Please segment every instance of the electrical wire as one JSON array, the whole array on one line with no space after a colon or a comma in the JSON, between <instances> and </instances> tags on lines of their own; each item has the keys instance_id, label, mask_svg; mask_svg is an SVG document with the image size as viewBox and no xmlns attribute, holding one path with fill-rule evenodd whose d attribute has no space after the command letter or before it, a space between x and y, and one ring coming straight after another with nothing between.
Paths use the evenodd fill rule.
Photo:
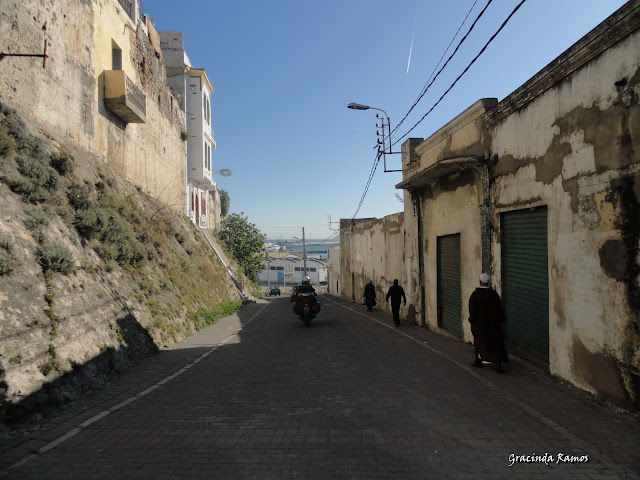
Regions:
<instances>
[{"instance_id":1,"label":"electrical wire","mask_svg":"<svg viewBox=\"0 0 640 480\"><path fill-rule=\"evenodd\" d=\"M522 0L514 9L505 20L497 31L493 34L489 40L480 51L456 79L435 103L423 116L420 120L413 125L404 135L390 145L395 145L401 141L411 133L435 108L452 89L476 61L484 52L489 45L497 36L502 30L521 6L525 3L526 0Z\"/></svg>"},{"instance_id":2,"label":"electrical wire","mask_svg":"<svg viewBox=\"0 0 640 480\"><path fill-rule=\"evenodd\" d=\"M522 0L514 9L498 29L480 51L438 100L416 124L399 139L391 143L391 132L389 135L391 146L395 145L401 141L423 121L426 117L442 100L464 75L482 54L513 16L525 2L527 0ZM422 98L438 76L457 52L459 48L471 32L478 21L492 2L492 0L488 0L488 2L473 23L454 51L432 80L423 90L423 91L409 111L398 125L393 131L394 133L412 110ZM381 152L377 152L376 158L374 160L371 171L359 203L357 208L351 220L355 219L363 203L370 186L381 157ZM460 28L464 25L468 16L473 9L473 5L472 7ZM457 37L457 33L453 38Z\"/></svg>"},{"instance_id":3,"label":"electrical wire","mask_svg":"<svg viewBox=\"0 0 640 480\"><path fill-rule=\"evenodd\" d=\"M434 77L434 73L439 66L448 51L476 5L478 0L475 0L473 4L453 37L434 68L421 91L421 92L401 121L395 126L389 137L391 137L396 132L426 93L438 76L453 57L474 27L477 22L484 13L487 8L492 1L490 0L478 16L465 35L461 40L452 54L443 66Z\"/></svg>"},{"instance_id":4,"label":"electrical wire","mask_svg":"<svg viewBox=\"0 0 640 480\"><path fill-rule=\"evenodd\" d=\"M381 156L381 152L377 152L376 156L374 160L370 174L366 185L356 211L353 216L352 220L356 217L363 203L365 198L374 176L375 172L380 161Z\"/></svg>"}]
</instances>

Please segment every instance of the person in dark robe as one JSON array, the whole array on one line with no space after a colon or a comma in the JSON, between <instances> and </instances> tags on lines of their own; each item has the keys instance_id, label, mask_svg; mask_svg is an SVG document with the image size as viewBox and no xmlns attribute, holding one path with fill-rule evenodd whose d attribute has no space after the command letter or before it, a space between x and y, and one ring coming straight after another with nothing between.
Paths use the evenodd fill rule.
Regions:
<instances>
[{"instance_id":1,"label":"person in dark robe","mask_svg":"<svg viewBox=\"0 0 640 480\"><path fill-rule=\"evenodd\" d=\"M396 327L400 327L400 321L399 312L401 304L401 299L404 299L404 305L406 305L406 298L404 290L398 283L398 279L394 279L393 285L389 289L385 301L389 301L391 298L391 304L394 321Z\"/></svg>"},{"instance_id":2,"label":"person in dark robe","mask_svg":"<svg viewBox=\"0 0 640 480\"><path fill-rule=\"evenodd\" d=\"M469 320L474 339L475 355L475 361L471 365L482 369L484 362L496 363L498 373L505 373L502 364L510 362L504 343L504 336L502 327L505 317L502 303L499 294L489 287L490 276L483 272L480 276L480 284L471 295L469 301Z\"/></svg>"},{"instance_id":3,"label":"person in dark robe","mask_svg":"<svg viewBox=\"0 0 640 480\"><path fill-rule=\"evenodd\" d=\"M366 285L364 291L365 304L368 311L372 311L373 306L377 305L376 298L376 290L371 279Z\"/></svg>"}]
</instances>

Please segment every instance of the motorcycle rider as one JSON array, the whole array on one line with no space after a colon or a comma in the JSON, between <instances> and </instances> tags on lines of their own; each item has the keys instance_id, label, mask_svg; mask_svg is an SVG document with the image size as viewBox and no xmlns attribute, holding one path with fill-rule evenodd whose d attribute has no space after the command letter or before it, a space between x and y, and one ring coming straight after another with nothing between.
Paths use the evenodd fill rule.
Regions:
<instances>
[{"instance_id":1,"label":"motorcycle rider","mask_svg":"<svg viewBox=\"0 0 640 480\"><path fill-rule=\"evenodd\" d=\"M298 290L298 294L293 306L293 310L296 314L300 314L301 305L306 297L308 301L312 305L312 309L314 313L318 313L320 309L320 305L315 297L318 296L314 288L311 284L309 276L305 276L302 281L302 283ZM307 294L313 293L312 297Z\"/></svg>"}]
</instances>

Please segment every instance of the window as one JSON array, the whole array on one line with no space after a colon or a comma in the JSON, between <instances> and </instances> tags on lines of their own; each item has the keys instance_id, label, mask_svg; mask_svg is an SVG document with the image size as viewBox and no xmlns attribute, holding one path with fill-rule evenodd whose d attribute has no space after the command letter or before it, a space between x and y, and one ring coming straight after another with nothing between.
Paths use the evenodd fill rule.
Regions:
<instances>
[{"instance_id":1,"label":"window","mask_svg":"<svg viewBox=\"0 0 640 480\"><path fill-rule=\"evenodd\" d=\"M315 272L317 271L316 267L309 267L307 270L311 272Z\"/></svg>"},{"instance_id":2,"label":"window","mask_svg":"<svg viewBox=\"0 0 640 480\"><path fill-rule=\"evenodd\" d=\"M203 194L201 197L201 215L206 216L206 195Z\"/></svg>"},{"instance_id":3,"label":"window","mask_svg":"<svg viewBox=\"0 0 640 480\"><path fill-rule=\"evenodd\" d=\"M208 141L205 140L204 145L204 166L205 170L210 171L211 169L211 148Z\"/></svg>"},{"instance_id":4,"label":"window","mask_svg":"<svg viewBox=\"0 0 640 480\"><path fill-rule=\"evenodd\" d=\"M302 271L302 268L300 267L294 267L294 271Z\"/></svg>"},{"instance_id":5,"label":"window","mask_svg":"<svg viewBox=\"0 0 640 480\"><path fill-rule=\"evenodd\" d=\"M211 121L211 115L210 102L206 92L203 92L203 102L204 116L206 123L210 125Z\"/></svg>"},{"instance_id":6,"label":"window","mask_svg":"<svg viewBox=\"0 0 640 480\"><path fill-rule=\"evenodd\" d=\"M112 70L122 70L122 51L115 42L112 41Z\"/></svg>"}]
</instances>

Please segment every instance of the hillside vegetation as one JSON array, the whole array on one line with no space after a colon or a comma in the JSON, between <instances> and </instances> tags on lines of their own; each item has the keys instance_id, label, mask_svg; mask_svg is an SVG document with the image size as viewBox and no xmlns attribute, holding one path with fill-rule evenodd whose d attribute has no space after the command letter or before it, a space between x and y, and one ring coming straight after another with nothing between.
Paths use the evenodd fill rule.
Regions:
<instances>
[{"instance_id":1,"label":"hillside vegetation","mask_svg":"<svg viewBox=\"0 0 640 480\"><path fill-rule=\"evenodd\" d=\"M242 299L200 231L190 221L120 178L103 161L76 150L22 122L12 110L0 104L0 302L0 421L10 421L43 403L52 401L63 402L108 381L114 375L160 348L166 348L242 306Z\"/></svg>"}]
</instances>

